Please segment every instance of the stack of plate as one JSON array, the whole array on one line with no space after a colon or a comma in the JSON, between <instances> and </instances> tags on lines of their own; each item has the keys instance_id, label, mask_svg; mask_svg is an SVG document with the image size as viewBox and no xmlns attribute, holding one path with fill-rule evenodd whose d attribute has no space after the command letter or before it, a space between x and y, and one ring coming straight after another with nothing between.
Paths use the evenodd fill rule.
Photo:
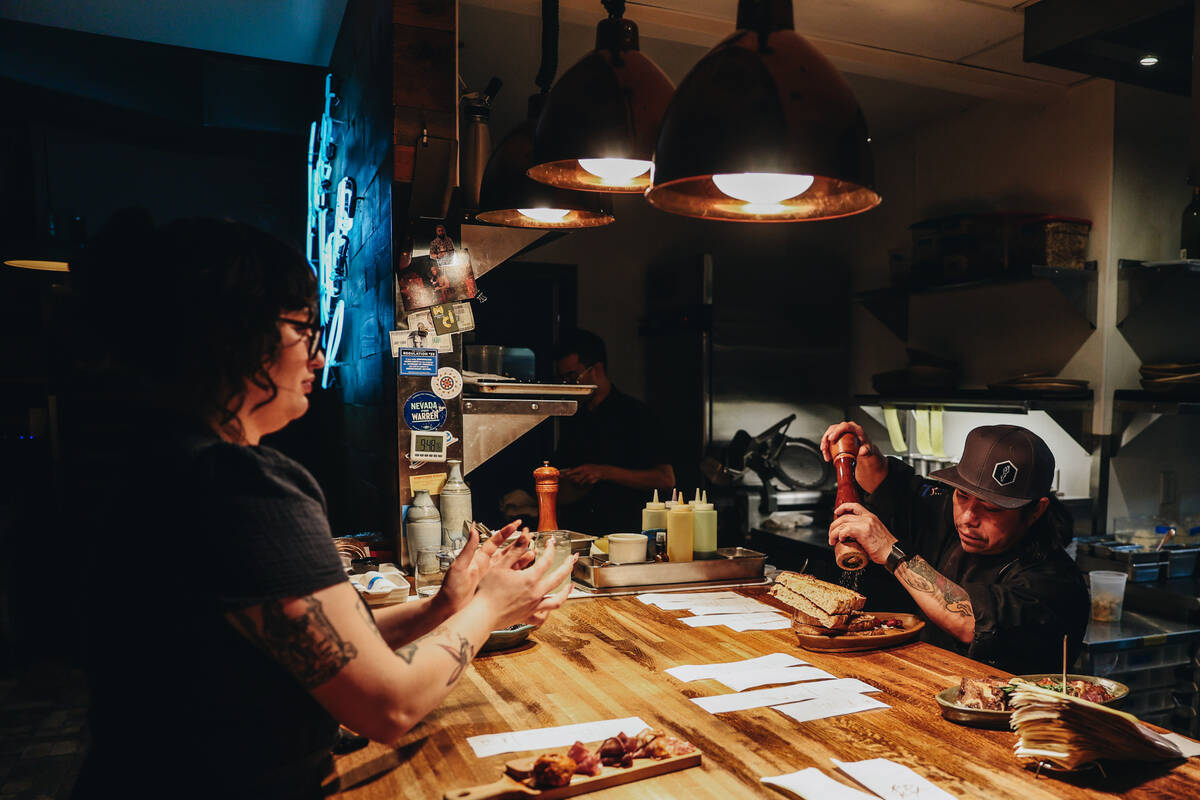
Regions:
<instances>
[{"instance_id":1,"label":"stack of plate","mask_svg":"<svg viewBox=\"0 0 1200 800\"><path fill-rule=\"evenodd\" d=\"M1190 363L1169 363L1145 364L1140 369L1142 387L1149 391L1170 392L1168 391L1189 392L1200 391L1200 361Z\"/></svg>"},{"instance_id":2,"label":"stack of plate","mask_svg":"<svg viewBox=\"0 0 1200 800\"><path fill-rule=\"evenodd\" d=\"M1032 373L996 383L987 384L990 390L1000 392L1057 392L1066 393L1087 391L1089 387L1089 381L1051 376L1044 373Z\"/></svg>"}]
</instances>

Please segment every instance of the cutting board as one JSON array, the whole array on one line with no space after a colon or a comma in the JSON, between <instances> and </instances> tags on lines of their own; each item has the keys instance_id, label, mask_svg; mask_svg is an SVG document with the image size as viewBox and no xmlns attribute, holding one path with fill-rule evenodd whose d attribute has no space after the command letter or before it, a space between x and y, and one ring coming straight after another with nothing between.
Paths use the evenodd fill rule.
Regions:
<instances>
[{"instance_id":1,"label":"cutting board","mask_svg":"<svg viewBox=\"0 0 1200 800\"><path fill-rule=\"evenodd\" d=\"M698 765L701 763L701 753L693 753L662 759L636 758L631 768L603 766L600 775L590 776L575 774L570 785L543 789L532 788L525 783L507 774L494 783L444 792L443 800L503 800L507 798L539 798L543 800L555 800L574 796ZM528 757L506 762L508 773L528 774L536 757Z\"/></svg>"}]
</instances>

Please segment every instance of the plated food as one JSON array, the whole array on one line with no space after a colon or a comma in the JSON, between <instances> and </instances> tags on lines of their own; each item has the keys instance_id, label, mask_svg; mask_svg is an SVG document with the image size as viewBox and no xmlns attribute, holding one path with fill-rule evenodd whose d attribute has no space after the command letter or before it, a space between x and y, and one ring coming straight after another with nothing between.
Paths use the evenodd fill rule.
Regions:
<instances>
[{"instance_id":1,"label":"plated food","mask_svg":"<svg viewBox=\"0 0 1200 800\"><path fill-rule=\"evenodd\" d=\"M1014 677L1010 679L994 678L963 678L958 685L943 690L936 695L943 717L954 722L977 727L1008 728L1012 710L1012 697L1019 688L1032 686L1062 694L1063 683L1061 674L1037 674ZM1119 706L1129 693L1128 687L1116 681L1093 676L1068 674L1066 686L1068 695L1102 705Z\"/></svg>"},{"instance_id":2,"label":"plated food","mask_svg":"<svg viewBox=\"0 0 1200 800\"><path fill-rule=\"evenodd\" d=\"M913 639L925 623L912 615L887 612L864 613L865 596L848 588L817 579L811 576L792 572L780 572L769 594L780 603L793 611L793 626L801 647L811 650L830 651L851 651L875 649L901 643Z\"/></svg>"},{"instance_id":3,"label":"plated food","mask_svg":"<svg viewBox=\"0 0 1200 800\"><path fill-rule=\"evenodd\" d=\"M576 774L592 777L599 776L604 766L628 769L633 767L635 759L649 759L660 760L696 753L695 749L691 744L676 737L668 736L661 730L647 728L632 737L622 732L605 740L594 751L577 740L565 754L549 753L540 755L534 761L528 775L519 774L524 771L509 764L509 774L520 779L532 788L553 788L569 785Z\"/></svg>"}]
</instances>

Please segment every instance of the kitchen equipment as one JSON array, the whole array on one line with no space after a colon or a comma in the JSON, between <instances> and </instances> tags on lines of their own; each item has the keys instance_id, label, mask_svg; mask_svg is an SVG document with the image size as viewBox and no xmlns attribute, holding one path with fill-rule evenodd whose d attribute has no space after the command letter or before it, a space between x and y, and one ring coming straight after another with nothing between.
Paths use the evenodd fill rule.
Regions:
<instances>
[{"instance_id":1,"label":"kitchen equipment","mask_svg":"<svg viewBox=\"0 0 1200 800\"><path fill-rule=\"evenodd\" d=\"M545 800L570 797L699 765L701 761L701 753L693 753L661 759L635 758L631 767L603 766L598 776L574 775L567 786L543 789L532 788L525 781L513 776L526 776L531 772L536 756L514 759L506 763L506 774L494 783L462 789L449 790L443 796L443 800L498 800L502 798L538 798Z\"/></svg>"},{"instance_id":2,"label":"kitchen equipment","mask_svg":"<svg viewBox=\"0 0 1200 800\"><path fill-rule=\"evenodd\" d=\"M472 505L470 488L463 479L461 468L462 460L449 460L450 472L440 494L440 508L442 537L441 544L455 548L461 548L466 542L463 524L472 519Z\"/></svg>"},{"instance_id":3,"label":"kitchen equipment","mask_svg":"<svg viewBox=\"0 0 1200 800\"><path fill-rule=\"evenodd\" d=\"M544 461L543 466L534 470L535 488L538 497L539 511L538 532L558 530L558 526L556 516L559 470L550 466L548 461Z\"/></svg>"},{"instance_id":4,"label":"kitchen equipment","mask_svg":"<svg viewBox=\"0 0 1200 800\"><path fill-rule=\"evenodd\" d=\"M1082 571L1103 570L1124 572L1130 582L1148 582L1165 579L1169 562L1169 553L1131 544L1122 544L1110 541L1104 541L1080 547L1076 557L1077 564Z\"/></svg>"},{"instance_id":5,"label":"kitchen equipment","mask_svg":"<svg viewBox=\"0 0 1200 800\"><path fill-rule=\"evenodd\" d=\"M837 478L837 492L834 505L835 509L845 503L859 503L860 499L858 488L854 480L854 469L860 444L856 434L846 433L833 444L833 463ZM861 546L856 541L845 542L839 541L834 548L835 561L840 568L847 571L856 571L864 568L869 560Z\"/></svg>"},{"instance_id":6,"label":"kitchen equipment","mask_svg":"<svg viewBox=\"0 0 1200 800\"><path fill-rule=\"evenodd\" d=\"M527 383L505 380L495 380L464 374L464 384L473 392L486 395L552 397L582 397L592 394L597 387L591 384L559 384Z\"/></svg>"},{"instance_id":7,"label":"kitchen equipment","mask_svg":"<svg viewBox=\"0 0 1200 800\"><path fill-rule=\"evenodd\" d=\"M763 580L765 557L763 553L739 547L717 549L715 558L682 562L649 562L634 564L614 564L600 556L581 556L574 567L573 576L577 582L596 589L638 586L652 587L670 584L702 584L712 582L759 582Z\"/></svg>"},{"instance_id":8,"label":"kitchen equipment","mask_svg":"<svg viewBox=\"0 0 1200 800\"><path fill-rule=\"evenodd\" d=\"M527 348L492 345L467 345L463 347L464 355L464 368L473 372L506 377L524 381L533 381L535 377L535 353Z\"/></svg>"},{"instance_id":9,"label":"kitchen equipment","mask_svg":"<svg viewBox=\"0 0 1200 800\"><path fill-rule=\"evenodd\" d=\"M669 508L668 515L666 540L668 560L673 563L688 562L693 561L693 549L694 521L691 507L686 502L680 501Z\"/></svg>"}]
</instances>

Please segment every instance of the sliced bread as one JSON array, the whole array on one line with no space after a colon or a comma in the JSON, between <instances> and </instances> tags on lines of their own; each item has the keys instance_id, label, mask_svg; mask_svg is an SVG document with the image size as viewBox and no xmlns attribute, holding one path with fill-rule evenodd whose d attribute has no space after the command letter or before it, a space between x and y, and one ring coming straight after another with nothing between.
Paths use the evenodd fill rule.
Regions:
<instances>
[{"instance_id":1,"label":"sliced bread","mask_svg":"<svg viewBox=\"0 0 1200 800\"><path fill-rule=\"evenodd\" d=\"M809 622L830 629L844 629L849 620L849 614L830 614L802 595L778 583L770 591L771 595L796 611L798 615L803 615L802 621Z\"/></svg>"},{"instance_id":2,"label":"sliced bread","mask_svg":"<svg viewBox=\"0 0 1200 800\"><path fill-rule=\"evenodd\" d=\"M802 596L829 615L841 615L860 610L864 607L866 600L865 596L850 589L820 580L808 575L785 571L778 574L776 578L776 586L782 586Z\"/></svg>"}]
</instances>

